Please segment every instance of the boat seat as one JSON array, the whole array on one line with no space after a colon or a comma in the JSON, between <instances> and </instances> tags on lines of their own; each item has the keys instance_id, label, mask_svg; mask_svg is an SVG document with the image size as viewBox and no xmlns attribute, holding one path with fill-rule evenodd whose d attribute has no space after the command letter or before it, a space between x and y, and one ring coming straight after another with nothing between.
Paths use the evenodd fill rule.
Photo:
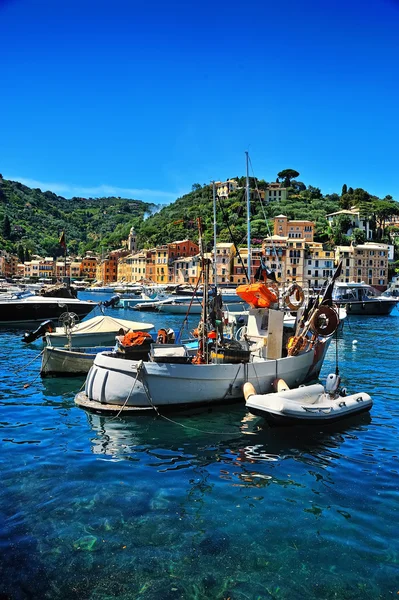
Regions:
<instances>
[{"instance_id":1,"label":"boat seat","mask_svg":"<svg viewBox=\"0 0 399 600\"><path fill-rule=\"evenodd\" d=\"M323 385L319 384L315 384L307 386L302 386L298 388L285 390L278 393L280 397L288 400L292 400L308 404L314 404L318 399L320 395L324 393L324 389Z\"/></svg>"},{"instance_id":2,"label":"boat seat","mask_svg":"<svg viewBox=\"0 0 399 600\"><path fill-rule=\"evenodd\" d=\"M182 344L151 344L149 357L151 361L159 363L186 363L190 362L191 358L188 353L187 348Z\"/></svg>"}]
</instances>

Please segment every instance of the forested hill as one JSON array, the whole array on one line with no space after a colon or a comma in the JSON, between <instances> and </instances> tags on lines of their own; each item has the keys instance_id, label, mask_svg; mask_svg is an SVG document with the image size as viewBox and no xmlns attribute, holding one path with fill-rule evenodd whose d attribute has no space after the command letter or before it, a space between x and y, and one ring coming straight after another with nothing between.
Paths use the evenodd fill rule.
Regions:
<instances>
[{"instance_id":1,"label":"forested hill","mask_svg":"<svg viewBox=\"0 0 399 600\"><path fill-rule=\"evenodd\" d=\"M278 178L287 190L287 200L277 200L267 203L261 201L255 189L265 190L268 185L267 181L250 179L251 195L251 243L255 245L260 244L263 238L273 232L273 218L279 214L284 214L290 219L315 221L316 225L315 232L315 241L334 245L365 242L364 230L354 229L351 239L344 234L351 228L353 218L347 214L342 214L335 220L332 229L326 219L326 215L343 209L358 208L363 218L369 221L375 239L388 243L392 232L394 240L399 233L399 228L390 224L390 219L399 215L399 204L390 196L380 199L361 188L342 186L341 194L336 193L324 195L319 188L306 184L291 178L300 175L297 171L286 169L278 174ZM144 221L139 230L139 239L141 244L146 247L187 237L197 239L197 217L201 217L205 228L205 238L207 249L212 248L213 228L213 210L212 189L210 185L193 184L192 192L178 199ZM245 194L245 177L236 177L240 187L226 199L217 202L217 237L220 242L231 242L230 230L237 245L246 245L247 231L247 218Z\"/></svg>"},{"instance_id":2,"label":"forested hill","mask_svg":"<svg viewBox=\"0 0 399 600\"><path fill-rule=\"evenodd\" d=\"M25 257L31 253L55 257L61 255L62 249L59 244L60 233L65 230L69 255L83 255L88 249L100 253L119 248L122 240L127 240L130 228L134 226L138 234L139 247L147 248L185 238L198 239L197 217L202 217L207 249L211 249L213 236L213 203L211 186L194 184L190 192L169 205L162 207L136 200L111 197L91 199L78 198L66 199L51 192L32 189L20 183L3 179L0 174L0 248ZM251 180L251 244L260 244L263 238L273 231L273 216L283 213L290 219L308 219L316 222L315 240L332 244L346 244L352 241L343 234L349 229L352 220L349 215L340 215L332 230L325 216L330 213L355 206L359 207L362 215L370 221L375 240L389 241L390 227L389 218L399 214L399 204L390 196L380 199L359 188L352 189L343 184L341 194L323 195L320 189L286 177L288 173L298 177L299 172L288 169L278 174L288 192L287 200L262 203L254 190L256 181ZM231 232L236 243L246 245L247 223L245 192L245 178L237 177L239 188L226 199L217 202L217 228L218 242L231 242ZM359 244L365 234L360 230L355 230L352 239ZM268 183L259 179L256 184L259 189L266 189Z\"/></svg>"},{"instance_id":3,"label":"forested hill","mask_svg":"<svg viewBox=\"0 0 399 600\"><path fill-rule=\"evenodd\" d=\"M0 248L19 255L22 248L25 252L56 257L62 253L59 240L61 232L65 230L69 255L82 254L87 250L92 250L100 253L102 249L106 250L119 248L122 240L126 239L132 226L139 226L145 213L150 212L156 206L137 200L112 197L90 199L78 198L66 199L49 191L43 192L39 189L32 189L20 183L3 179L0 175Z\"/></svg>"},{"instance_id":4,"label":"forested hill","mask_svg":"<svg viewBox=\"0 0 399 600\"><path fill-rule=\"evenodd\" d=\"M213 203L211 186L203 186L194 185L191 193L185 195L144 221L139 230L139 240L143 245L150 246L169 241L187 238L197 239L197 217L201 216L205 231L205 240L209 249L213 236ZM273 217L282 213L293 219L307 219L316 221L317 238L321 241L327 241L329 237L328 225L325 214L339 210L340 197L336 194L329 196L323 196L319 189L310 187L300 191L292 187L290 197L284 202L278 201L267 204L261 202L256 192L251 191L251 238L253 244L259 244L269 231L273 232ZM223 242L231 241L229 227L237 244L246 244L247 228L247 212L244 186L222 201L217 200L217 221L218 241Z\"/></svg>"}]
</instances>

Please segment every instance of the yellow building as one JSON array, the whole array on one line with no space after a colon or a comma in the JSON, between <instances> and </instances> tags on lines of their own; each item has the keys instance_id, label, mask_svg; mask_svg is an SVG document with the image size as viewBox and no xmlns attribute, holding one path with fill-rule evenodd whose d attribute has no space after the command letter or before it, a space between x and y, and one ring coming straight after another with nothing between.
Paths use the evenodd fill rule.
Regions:
<instances>
[{"instance_id":1,"label":"yellow building","mask_svg":"<svg viewBox=\"0 0 399 600\"><path fill-rule=\"evenodd\" d=\"M146 277L146 261L147 255L146 251L141 251L137 252L131 256L131 281L135 283L143 281Z\"/></svg>"},{"instance_id":2,"label":"yellow building","mask_svg":"<svg viewBox=\"0 0 399 600\"><path fill-rule=\"evenodd\" d=\"M216 267L217 285L229 283L232 275L233 266L233 262L235 251L234 244L230 243L218 243L216 246L216 256L215 265ZM213 251L212 253L212 259L213 257Z\"/></svg>"},{"instance_id":3,"label":"yellow building","mask_svg":"<svg viewBox=\"0 0 399 600\"><path fill-rule=\"evenodd\" d=\"M272 182L267 186L265 198L267 202L276 201L285 201L287 197L287 188L282 187L281 183L276 182Z\"/></svg>"},{"instance_id":4,"label":"yellow building","mask_svg":"<svg viewBox=\"0 0 399 600\"><path fill-rule=\"evenodd\" d=\"M130 254L126 256L119 259L118 264L118 282L132 282L132 264L131 260L133 255Z\"/></svg>"},{"instance_id":5,"label":"yellow building","mask_svg":"<svg viewBox=\"0 0 399 600\"><path fill-rule=\"evenodd\" d=\"M324 250L322 243L312 242L307 245L307 251L305 263L305 280L309 287L317 289L321 287L325 280L332 276L335 268L334 261L335 255L334 250Z\"/></svg>"},{"instance_id":6,"label":"yellow building","mask_svg":"<svg viewBox=\"0 0 399 600\"><path fill-rule=\"evenodd\" d=\"M155 282L159 284L167 284L173 280L173 266L171 269L171 274L169 274L169 261L168 246L166 243L165 245L157 246L155 254Z\"/></svg>"},{"instance_id":7,"label":"yellow building","mask_svg":"<svg viewBox=\"0 0 399 600\"><path fill-rule=\"evenodd\" d=\"M231 192L235 192L238 187L238 181L234 179L230 179L224 182L217 181L219 182L215 182L216 194L217 196L227 198Z\"/></svg>"},{"instance_id":8,"label":"yellow building","mask_svg":"<svg viewBox=\"0 0 399 600\"><path fill-rule=\"evenodd\" d=\"M343 262L343 268L339 281L360 283L364 282L377 288L382 290L386 288L388 283L388 255L389 249L388 245L369 242L355 246L337 246L335 250L335 257L336 263Z\"/></svg>"},{"instance_id":9,"label":"yellow building","mask_svg":"<svg viewBox=\"0 0 399 600\"><path fill-rule=\"evenodd\" d=\"M272 235L264 239L262 248L265 266L270 270L274 271L278 280L282 281L286 281L286 265L287 243L288 238L276 235Z\"/></svg>"}]
</instances>

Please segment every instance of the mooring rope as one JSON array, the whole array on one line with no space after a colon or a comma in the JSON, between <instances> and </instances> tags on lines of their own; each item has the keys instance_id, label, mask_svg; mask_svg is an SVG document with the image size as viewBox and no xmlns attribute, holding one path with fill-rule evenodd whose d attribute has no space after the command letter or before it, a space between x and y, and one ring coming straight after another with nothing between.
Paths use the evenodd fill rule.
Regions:
<instances>
[{"instance_id":1,"label":"mooring rope","mask_svg":"<svg viewBox=\"0 0 399 600\"><path fill-rule=\"evenodd\" d=\"M220 435L236 435L242 433L237 431L233 432L229 432L211 431L204 430L178 422L160 413L158 409L154 404L152 400L151 396L144 381L142 380L144 390L151 406L159 417L183 428L199 432L200 433ZM235 378L237 378L238 372Z\"/></svg>"},{"instance_id":2,"label":"mooring rope","mask_svg":"<svg viewBox=\"0 0 399 600\"><path fill-rule=\"evenodd\" d=\"M138 380L139 376L140 373L143 367L143 360L140 360L137 366L137 370L136 377L127 397L123 405L115 416L110 419L110 421L112 421L119 417L119 416L126 406L127 403L130 398L130 397L134 390L134 388Z\"/></svg>"}]
</instances>

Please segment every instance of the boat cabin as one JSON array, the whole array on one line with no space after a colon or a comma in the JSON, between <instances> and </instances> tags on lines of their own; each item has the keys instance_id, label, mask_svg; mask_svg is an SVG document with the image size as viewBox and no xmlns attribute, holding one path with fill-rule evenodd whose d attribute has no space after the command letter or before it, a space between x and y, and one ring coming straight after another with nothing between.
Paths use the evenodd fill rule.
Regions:
<instances>
[{"instance_id":1,"label":"boat cabin","mask_svg":"<svg viewBox=\"0 0 399 600\"><path fill-rule=\"evenodd\" d=\"M359 301L363 302L377 298L382 294L377 290L368 284L362 283L336 283L333 290L332 299L338 302L354 302Z\"/></svg>"}]
</instances>

